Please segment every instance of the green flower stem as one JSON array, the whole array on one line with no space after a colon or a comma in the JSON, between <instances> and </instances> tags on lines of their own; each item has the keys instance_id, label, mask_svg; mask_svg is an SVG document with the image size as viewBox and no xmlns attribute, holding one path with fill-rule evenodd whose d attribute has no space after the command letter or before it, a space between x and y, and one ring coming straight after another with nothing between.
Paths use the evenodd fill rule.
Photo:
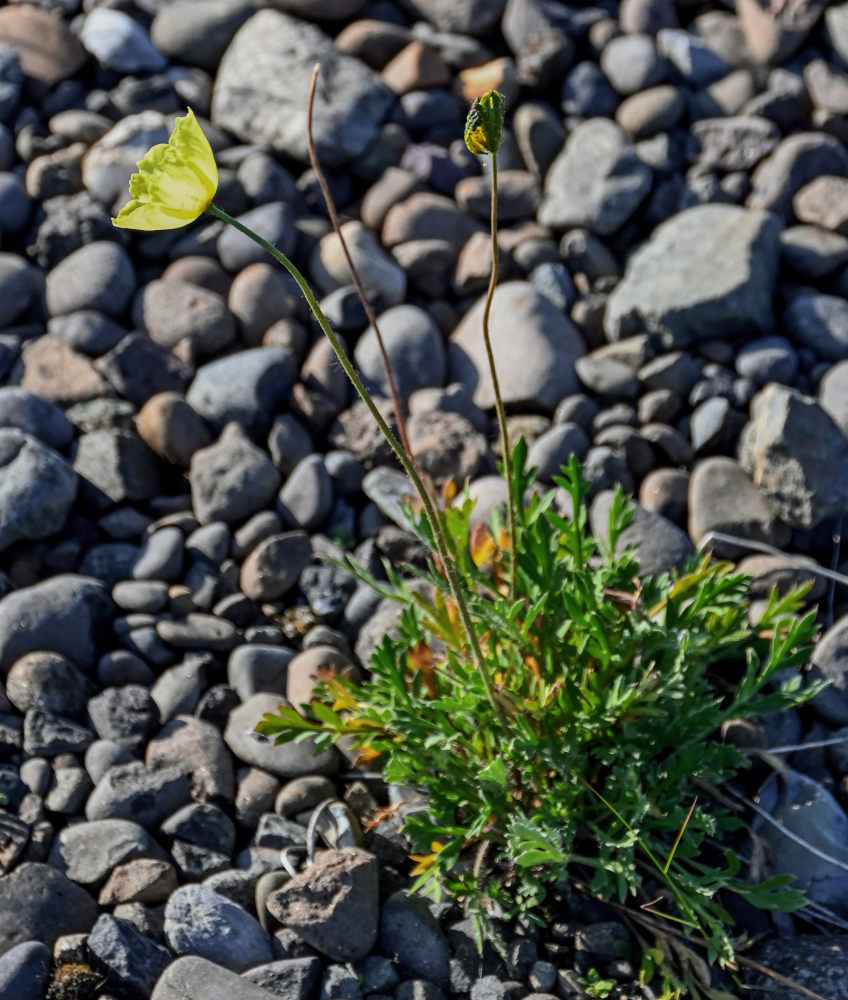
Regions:
<instances>
[{"instance_id":1,"label":"green flower stem","mask_svg":"<svg viewBox=\"0 0 848 1000\"><path fill-rule=\"evenodd\" d=\"M517 523L516 502L513 493L513 478L512 459L509 445L505 411L489 331L489 322L494 292L498 281L499 263L497 224L498 192L497 152L490 152L492 181L491 194L491 221L492 265L489 285L483 312L482 323L483 335L492 382L500 434L505 479L508 486L508 519L511 550L510 557L509 595L512 600L516 593L517 562L516 551Z\"/></svg>"},{"instance_id":2,"label":"green flower stem","mask_svg":"<svg viewBox=\"0 0 848 1000\"><path fill-rule=\"evenodd\" d=\"M315 296L303 275L283 252L213 203L207 211L227 223L259 245L284 267L296 282L349 379L360 397L364 401L385 439L398 459L420 498L453 596L471 647L476 666L481 676L490 702L498 717L503 719L503 711L497 700L493 681L487 668L479 641L442 527L439 515L421 478L405 451L372 399L334 331L322 311Z\"/></svg>"}]
</instances>

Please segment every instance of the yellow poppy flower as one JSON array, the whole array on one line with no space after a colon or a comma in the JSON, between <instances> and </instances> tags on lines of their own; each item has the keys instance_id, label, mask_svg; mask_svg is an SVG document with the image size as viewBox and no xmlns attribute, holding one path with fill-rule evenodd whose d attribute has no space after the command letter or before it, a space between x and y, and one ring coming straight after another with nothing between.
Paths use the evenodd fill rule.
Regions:
<instances>
[{"instance_id":1,"label":"yellow poppy flower","mask_svg":"<svg viewBox=\"0 0 848 1000\"><path fill-rule=\"evenodd\" d=\"M138 163L138 172L130 177L129 187L131 199L111 221L117 227L147 231L179 228L197 219L210 205L218 187L218 174L211 146L190 108L187 115L177 119L168 143L153 146Z\"/></svg>"}]
</instances>

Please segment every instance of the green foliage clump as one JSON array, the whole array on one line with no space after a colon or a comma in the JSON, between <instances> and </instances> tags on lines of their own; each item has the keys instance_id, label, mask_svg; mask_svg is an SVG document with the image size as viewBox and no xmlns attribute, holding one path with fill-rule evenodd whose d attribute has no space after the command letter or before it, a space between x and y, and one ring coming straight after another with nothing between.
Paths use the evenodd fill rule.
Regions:
<instances>
[{"instance_id":1,"label":"green foliage clump","mask_svg":"<svg viewBox=\"0 0 848 1000\"><path fill-rule=\"evenodd\" d=\"M576 459L557 482L570 502L570 518L556 511L553 494L533 494L523 441L515 450L511 487L517 510L514 598L510 596L510 537L498 523L471 528L472 502L467 498L444 511L443 522L453 562L490 678L487 686L473 657L442 567L436 562L423 575L430 587L412 587L392 572L389 586L371 582L402 605L399 628L376 647L365 683L330 678L311 704L267 715L257 728L280 741L311 738L322 748L346 734L366 759L379 762L387 780L423 790L427 809L408 815L404 826L415 850L417 886L463 898L484 915L495 900L502 913L533 912L553 883L577 877L601 898L635 902L706 939L710 961L732 958L731 921L717 894L722 890L741 894L758 906L792 910L804 900L782 875L755 886L740 879L737 856L716 846L739 822L711 793L745 766L747 757L717 736L723 722L795 706L818 689L799 690L801 675L780 673L807 661L816 613L803 613L803 589L772 597L757 624L749 624L748 577L703 556L680 573L640 579L636 555L616 545L631 513L620 490L611 505L607 537L595 540L588 529L587 490ZM415 525L424 542L433 543L427 521L421 517Z\"/></svg>"}]
</instances>

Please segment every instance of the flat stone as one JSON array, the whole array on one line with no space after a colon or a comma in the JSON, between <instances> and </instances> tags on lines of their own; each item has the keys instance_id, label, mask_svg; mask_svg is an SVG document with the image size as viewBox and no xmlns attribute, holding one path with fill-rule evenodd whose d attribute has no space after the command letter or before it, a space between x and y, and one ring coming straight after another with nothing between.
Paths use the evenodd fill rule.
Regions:
<instances>
[{"instance_id":1,"label":"flat stone","mask_svg":"<svg viewBox=\"0 0 848 1000\"><path fill-rule=\"evenodd\" d=\"M602 236L614 234L628 219L648 194L652 181L652 170L637 155L625 132L616 124L604 118L593 118L578 125L571 133L562 152L551 165L545 181L545 190L538 217L540 224L561 230L582 226Z\"/></svg>"},{"instance_id":2,"label":"flat stone","mask_svg":"<svg viewBox=\"0 0 848 1000\"><path fill-rule=\"evenodd\" d=\"M213 123L237 135L242 141L262 144L308 163L305 113L311 69L317 61L322 65L321 76L315 104L314 135L318 158L326 168L337 169L364 154L375 140L379 128L395 99L390 89L363 63L336 50L327 36L316 27L276 10L262 10L252 16L236 33L225 52L218 69L213 95L211 115Z\"/></svg>"},{"instance_id":3,"label":"flat stone","mask_svg":"<svg viewBox=\"0 0 848 1000\"><path fill-rule=\"evenodd\" d=\"M753 330L769 331L773 324L772 297L776 283L780 227L775 218L767 212L754 212L729 205L703 205L684 210L658 227L647 241L630 256L624 277L610 295L603 325L609 341L616 341L635 333L647 332L659 336L667 347L683 347L694 341L714 339Z\"/></svg>"},{"instance_id":4,"label":"flat stone","mask_svg":"<svg viewBox=\"0 0 848 1000\"><path fill-rule=\"evenodd\" d=\"M255 727L265 713L274 712L282 705L287 704L284 698L272 693L258 693L231 712L224 735L225 740L232 753L243 763L263 770L282 778L291 778L306 774L334 774L337 768L338 758L335 749L331 748L316 753L312 740L275 744L272 739L256 732Z\"/></svg>"},{"instance_id":5,"label":"flat stone","mask_svg":"<svg viewBox=\"0 0 848 1000\"><path fill-rule=\"evenodd\" d=\"M52 651L65 656L84 672L92 670L95 664L99 637L110 627L114 609L107 587L99 580L75 574L59 574L36 585L15 590L0 600L0 670L5 671L23 655L36 651Z\"/></svg>"},{"instance_id":6,"label":"flat stone","mask_svg":"<svg viewBox=\"0 0 848 1000\"><path fill-rule=\"evenodd\" d=\"M164 971L154 987L149 1000L268 1000L269 991L219 964L197 955L189 955L175 959Z\"/></svg>"}]
</instances>

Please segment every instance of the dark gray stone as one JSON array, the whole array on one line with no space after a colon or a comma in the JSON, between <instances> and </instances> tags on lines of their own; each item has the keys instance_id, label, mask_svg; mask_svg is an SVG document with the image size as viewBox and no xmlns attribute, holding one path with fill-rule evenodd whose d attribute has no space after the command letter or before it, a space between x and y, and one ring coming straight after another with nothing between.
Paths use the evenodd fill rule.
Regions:
<instances>
[{"instance_id":1,"label":"dark gray stone","mask_svg":"<svg viewBox=\"0 0 848 1000\"><path fill-rule=\"evenodd\" d=\"M336 50L327 36L316 27L276 10L262 10L252 16L235 34L218 67L211 112L213 123L233 133L245 142L268 145L274 150L308 163L305 109L311 69L319 61L322 67L314 119L314 135L319 161L327 168L336 169L363 155L376 140L378 130L394 101L394 96L381 79L361 62Z\"/></svg>"},{"instance_id":2,"label":"dark gray stone","mask_svg":"<svg viewBox=\"0 0 848 1000\"><path fill-rule=\"evenodd\" d=\"M75 500L78 484L76 473L67 461L36 438L17 429L0 427L0 552L18 541L33 541L55 534L62 527Z\"/></svg>"},{"instance_id":3,"label":"dark gray stone","mask_svg":"<svg viewBox=\"0 0 848 1000\"><path fill-rule=\"evenodd\" d=\"M116 918L109 914L102 914L88 936L86 944L92 967L103 974L111 989L118 992L129 1000L147 1000L158 979L172 960L172 955L167 949L157 944L127 920Z\"/></svg>"},{"instance_id":4,"label":"dark gray stone","mask_svg":"<svg viewBox=\"0 0 848 1000\"><path fill-rule=\"evenodd\" d=\"M755 396L751 404L751 419L743 431L739 443L739 461L780 518L792 527L810 529L825 519L848 513L848 440L814 399L775 383L770 383Z\"/></svg>"},{"instance_id":5,"label":"dark gray stone","mask_svg":"<svg viewBox=\"0 0 848 1000\"><path fill-rule=\"evenodd\" d=\"M657 228L648 241L640 246L629 259L625 276L610 296L603 324L608 338L616 341L635 333L648 332L659 336L667 347L684 347L690 343L755 330L769 330L773 323L772 300L777 274L780 225L772 215L727 205L702 205L682 211Z\"/></svg>"},{"instance_id":6,"label":"dark gray stone","mask_svg":"<svg viewBox=\"0 0 848 1000\"><path fill-rule=\"evenodd\" d=\"M12 872L0 879L0 955L4 955L17 945L33 941L41 941L51 949L59 937L66 934L88 933L98 916L97 904L86 891L73 883L63 874L47 864L27 862L21 865Z\"/></svg>"}]
</instances>

